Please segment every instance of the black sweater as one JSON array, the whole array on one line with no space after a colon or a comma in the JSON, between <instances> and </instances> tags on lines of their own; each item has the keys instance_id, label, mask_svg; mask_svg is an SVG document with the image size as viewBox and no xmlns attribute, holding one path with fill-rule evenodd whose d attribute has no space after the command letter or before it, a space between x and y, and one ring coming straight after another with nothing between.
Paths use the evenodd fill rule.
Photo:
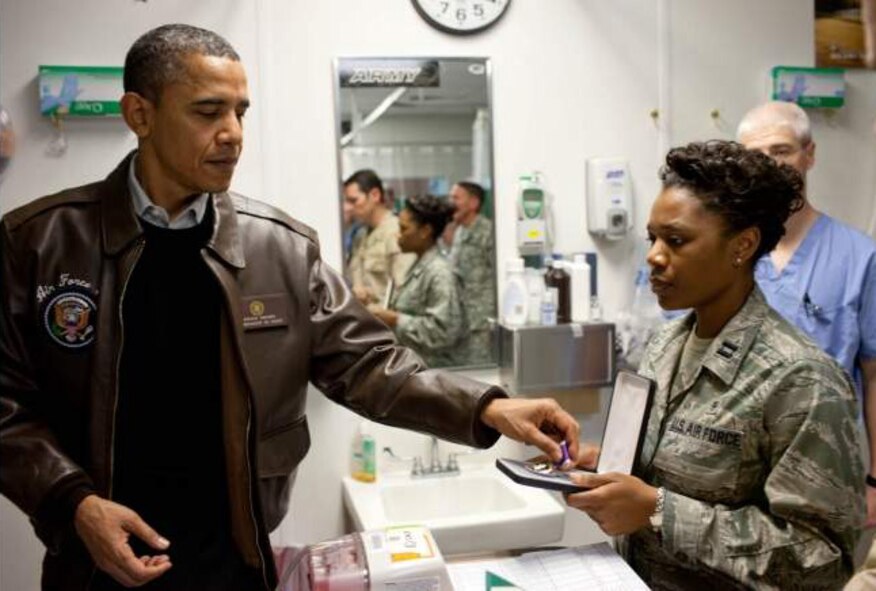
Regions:
<instances>
[{"instance_id":1,"label":"black sweater","mask_svg":"<svg viewBox=\"0 0 876 591\"><path fill-rule=\"evenodd\" d=\"M115 429L114 500L135 510L157 532L171 541L169 552L174 567L148 588L152 589L239 588L241 577L252 576L242 565L231 538L222 430L219 339L221 292L202 255L212 229L213 215L209 207L204 219L196 228L167 230L144 222L145 246L126 287L123 302L123 339L119 397ZM130 537L136 555L159 553Z\"/></svg>"}]
</instances>

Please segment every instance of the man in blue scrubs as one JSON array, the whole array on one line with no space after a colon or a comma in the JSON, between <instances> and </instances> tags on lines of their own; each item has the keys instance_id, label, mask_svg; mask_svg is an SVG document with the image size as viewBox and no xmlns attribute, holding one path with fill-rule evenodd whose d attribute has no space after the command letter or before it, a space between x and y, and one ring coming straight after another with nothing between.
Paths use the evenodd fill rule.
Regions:
<instances>
[{"instance_id":1,"label":"man in blue scrubs","mask_svg":"<svg viewBox=\"0 0 876 591\"><path fill-rule=\"evenodd\" d=\"M762 257L755 269L756 280L771 306L789 321L801 329L824 350L838 361L852 377L863 405L863 415L869 442L869 475L867 479L868 526L876 525L876 391L876 242L862 233L816 210L807 198L803 208L789 218L785 226L786 232L773 252ZM753 109L744 116L737 131L737 139L748 148L760 151L798 170L805 180L815 161L815 143L812 138L809 120L804 110L795 104L782 102L769 102Z\"/></svg>"}]
</instances>

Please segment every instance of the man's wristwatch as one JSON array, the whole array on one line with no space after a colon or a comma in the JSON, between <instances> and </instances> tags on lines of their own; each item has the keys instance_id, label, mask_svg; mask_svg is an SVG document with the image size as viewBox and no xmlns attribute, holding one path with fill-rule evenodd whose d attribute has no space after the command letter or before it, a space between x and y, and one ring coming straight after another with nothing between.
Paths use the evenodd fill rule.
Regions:
<instances>
[{"instance_id":1,"label":"man's wristwatch","mask_svg":"<svg viewBox=\"0 0 876 591\"><path fill-rule=\"evenodd\" d=\"M657 489L657 495L655 508L653 513L648 517L652 528L655 533L659 533L661 531L663 522L663 511L665 496L665 490L662 486Z\"/></svg>"},{"instance_id":2,"label":"man's wristwatch","mask_svg":"<svg viewBox=\"0 0 876 591\"><path fill-rule=\"evenodd\" d=\"M865 481L867 486L876 488L876 480L873 476L868 473L866 476Z\"/></svg>"}]
</instances>

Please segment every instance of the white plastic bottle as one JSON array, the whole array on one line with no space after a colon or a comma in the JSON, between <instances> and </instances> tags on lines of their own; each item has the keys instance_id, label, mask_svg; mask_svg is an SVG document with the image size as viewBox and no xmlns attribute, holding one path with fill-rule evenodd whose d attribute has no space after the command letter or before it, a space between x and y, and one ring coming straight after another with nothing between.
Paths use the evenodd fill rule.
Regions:
<instances>
[{"instance_id":1,"label":"white plastic bottle","mask_svg":"<svg viewBox=\"0 0 876 591\"><path fill-rule=\"evenodd\" d=\"M516 258L506 261L506 273L505 284L502 296L502 322L509 327L517 327L526 325L529 312L528 292L524 276L524 262L522 258Z\"/></svg>"},{"instance_id":2,"label":"white plastic bottle","mask_svg":"<svg viewBox=\"0 0 876 591\"><path fill-rule=\"evenodd\" d=\"M545 289L543 300L540 307L541 317L541 325L546 326L553 326L557 325L557 315L558 293L558 289L554 287L550 287Z\"/></svg>"},{"instance_id":3,"label":"white plastic bottle","mask_svg":"<svg viewBox=\"0 0 876 591\"><path fill-rule=\"evenodd\" d=\"M541 305L544 298L545 286L543 274L539 270L532 268L526 268L524 272L524 276L527 288L528 298L528 312L527 323L531 325L537 325L541 324Z\"/></svg>"},{"instance_id":4,"label":"white plastic bottle","mask_svg":"<svg viewBox=\"0 0 876 591\"><path fill-rule=\"evenodd\" d=\"M597 295L592 295L590 303L590 320L594 322L602 321L603 317L601 304Z\"/></svg>"},{"instance_id":5,"label":"white plastic bottle","mask_svg":"<svg viewBox=\"0 0 876 591\"><path fill-rule=\"evenodd\" d=\"M591 295L590 282L590 267L586 261L586 256L583 254L575 254L572 262L568 264L567 269L570 275L571 293L571 314L573 322L588 322L590 318Z\"/></svg>"}]
</instances>

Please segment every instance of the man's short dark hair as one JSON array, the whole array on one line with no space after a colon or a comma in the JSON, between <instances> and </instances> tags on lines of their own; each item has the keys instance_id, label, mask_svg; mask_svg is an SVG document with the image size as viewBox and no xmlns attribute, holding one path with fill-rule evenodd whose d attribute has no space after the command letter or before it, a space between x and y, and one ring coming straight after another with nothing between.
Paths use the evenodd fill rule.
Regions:
<instances>
[{"instance_id":1,"label":"man's short dark hair","mask_svg":"<svg viewBox=\"0 0 876 591\"><path fill-rule=\"evenodd\" d=\"M185 72L184 59L192 54L205 56L226 58L240 62L240 57L228 41L212 31L184 24L169 24L152 29L137 39L128 52L125 60L123 82L125 92L134 92L157 104L165 85L179 79Z\"/></svg>"},{"instance_id":2,"label":"man's short dark hair","mask_svg":"<svg viewBox=\"0 0 876 591\"><path fill-rule=\"evenodd\" d=\"M367 195L372 189L378 189L382 203L384 200L384 189L382 181L375 171L370 169L363 169L355 172L345 180L343 186L346 187L355 183L360 190Z\"/></svg>"},{"instance_id":3,"label":"man's short dark hair","mask_svg":"<svg viewBox=\"0 0 876 591\"><path fill-rule=\"evenodd\" d=\"M478 212L480 212L485 200L485 191L483 187L477 183L466 181L458 181L456 184L470 195L478 199Z\"/></svg>"}]
</instances>

